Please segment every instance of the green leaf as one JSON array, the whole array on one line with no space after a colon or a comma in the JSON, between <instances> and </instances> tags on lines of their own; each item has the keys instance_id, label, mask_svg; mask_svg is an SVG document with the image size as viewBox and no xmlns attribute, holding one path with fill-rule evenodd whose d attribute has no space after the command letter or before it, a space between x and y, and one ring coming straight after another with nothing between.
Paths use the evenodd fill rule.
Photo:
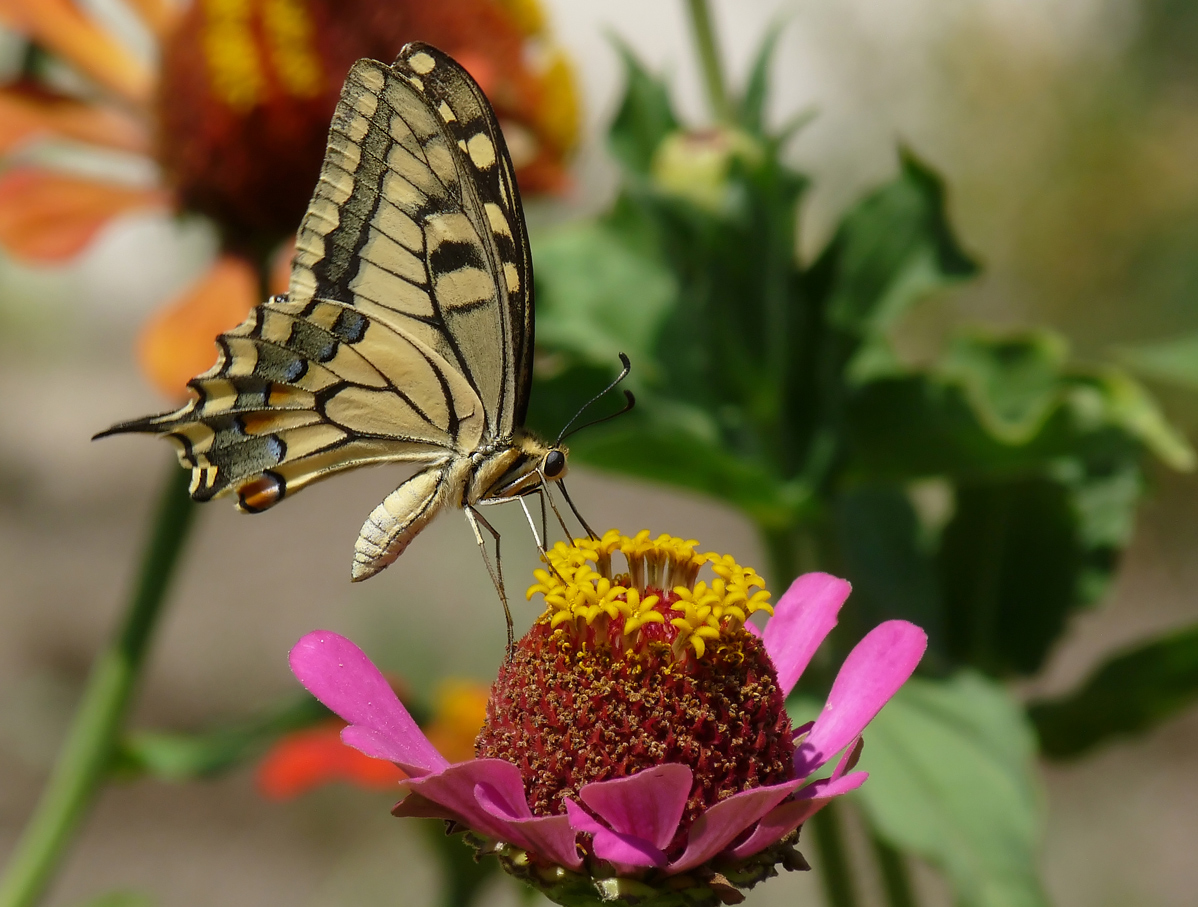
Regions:
<instances>
[{"instance_id":1,"label":"green leaf","mask_svg":"<svg viewBox=\"0 0 1198 907\"><path fill-rule=\"evenodd\" d=\"M944 604L945 643L950 656L994 674L1035 672L1062 630L1068 613L1081 602L1079 580L1082 572L1084 555L1069 491L1064 485L1045 479L968 486L958 489L955 515L945 529L938 560Z\"/></svg>"},{"instance_id":2,"label":"green leaf","mask_svg":"<svg viewBox=\"0 0 1198 907\"><path fill-rule=\"evenodd\" d=\"M1198 333L1155 343L1124 347L1119 350L1120 359L1131 368L1143 376L1172 384L1190 390L1198 390Z\"/></svg>"},{"instance_id":3,"label":"green leaf","mask_svg":"<svg viewBox=\"0 0 1198 907\"><path fill-rule=\"evenodd\" d=\"M1025 443L1037 434L1055 408L1068 404L1079 429L1108 425L1118 428L1154 452L1163 462L1179 470L1189 470L1195 466L1195 454L1184 437L1170 426L1150 394L1133 379L1116 368L1095 373L1065 369L1068 349L1065 339L1044 329L1003 337L966 336L958 339L935 371L942 381L960 386L986 431L998 440L1012 444Z\"/></svg>"},{"instance_id":4,"label":"green leaf","mask_svg":"<svg viewBox=\"0 0 1198 907\"><path fill-rule=\"evenodd\" d=\"M1008 444L994 437L985 427L960 387L931 375L916 375L872 382L853 393L848 401L846 424L847 472L863 481L904 481L933 476L948 476L965 481L1040 474L1055 460L1073 457L1113 464L1138 461L1142 448L1135 438L1099 419L1080 424L1072 406L1060 404L1043 424L1039 432L1022 444Z\"/></svg>"},{"instance_id":5,"label":"green leaf","mask_svg":"<svg viewBox=\"0 0 1198 907\"><path fill-rule=\"evenodd\" d=\"M1039 876L1036 855L1041 836L1042 806L1034 769L1035 740L1022 710L1000 686L968 671L941 682L916 677L908 682L867 728L860 767L871 772L868 781L853 795L877 834L895 848L918 855L946 873L960 907L1047 907L1048 900Z\"/></svg>"},{"instance_id":6,"label":"green leaf","mask_svg":"<svg viewBox=\"0 0 1198 907\"><path fill-rule=\"evenodd\" d=\"M1060 458L1084 461L1091 471L1116 471L1139 460L1145 448L1176 469L1188 469L1194 465L1194 453L1182 436L1167 423L1152 397L1131 377L1112 369L1096 373L1066 369L1063 342L1051 334L1036 331L1005 337L968 336L955 341L944 359L922 374L893 375L857 388L847 400L847 438L850 472L877 479L945 475L970 478L1041 474Z\"/></svg>"},{"instance_id":7,"label":"green leaf","mask_svg":"<svg viewBox=\"0 0 1198 907\"><path fill-rule=\"evenodd\" d=\"M571 453L580 461L599 468L702 493L736 507L762 526L790 526L802 508L810 504L810 491L797 482L782 483L766 468L752 459L731 454L717 440L706 433L687 428L685 411L659 408L648 414L652 401L646 401L645 409L638 408L637 418L625 417L612 424L610 429L581 434L572 442ZM696 413L693 421L701 421L702 417Z\"/></svg>"},{"instance_id":8,"label":"green leaf","mask_svg":"<svg viewBox=\"0 0 1198 907\"><path fill-rule=\"evenodd\" d=\"M665 83L645 70L627 45L617 39L614 42L623 62L627 81L623 100L609 130L608 143L613 156L626 168L635 173L648 174L655 151L665 136L677 129L679 124L674 112Z\"/></svg>"},{"instance_id":9,"label":"green leaf","mask_svg":"<svg viewBox=\"0 0 1198 907\"><path fill-rule=\"evenodd\" d=\"M1154 399L1140 384L1126 374L1114 369L1109 369L1091 381L1092 386L1100 392L1105 408L1104 417L1112 424L1118 426L1140 441L1166 464L1179 471L1192 471L1198 463L1198 456L1184 436L1170 425Z\"/></svg>"},{"instance_id":10,"label":"green leaf","mask_svg":"<svg viewBox=\"0 0 1198 907\"><path fill-rule=\"evenodd\" d=\"M1141 645L1117 655L1098 668L1075 692L1061 698L1034 702L1027 711L1040 737L1042 753L1051 757L1068 758L1077 757L1114 738L1144 732L1198 702L1198 626L1193 626Z\"/></svg>"},{"instance_id":11,"label":"green leaf","mask_svg":"<svg viewBox=\"0 0 1198 907\"><path fill-rule=\"evenodd\" d=\"M832 241L812 268L812 284L823 297L827 321L847 334L863 340L886 330L910 305L933 290L975 275L978 267L960 247L948 221L941 178L909 152L903 150L900 175L896 180L871 194L848 214ZM867 369L849 367L856 383L870 379Z\"/></svg>"},{"instance_id":12,"label":"green leaf","mask_svg":"<svg viewBox=\"0 0 1198 907\"><path fill-rule=\"evenodd\" d=\"M574 362L614 370L619 368L618 353L625 352L633 362L637 382L646 377L652 379L654 364L653 350L665 319L676 302L677 284L671 272L655 258L630 246L617 230L602 223L586 222L563 228L538 240L534 246L537 302L537 341L542 347L570 355Z\"/></svg>"},{"instance_id":13,"label":"green leaf","mask_svg":"<svg viewBox=\"0 0 1198 907\"><path fill-rule=\"evenodd\" d=\"M1062 390L1061 373L1068 354L1068 347L1065 339L1050 331L1036 330L1013 336L1001 337L968 336L957 338L938 367L938 374L942 380L960 387L985 430L999 441L1013 445L1025 443L1037 435L1061 399Z\"/></svg>"},{"instance_id":14,"label":"green leaf","mask_svg":"<svg viewBox=\"0 0 1198 907\"><path fill-rule=\"evenodd\" d=\"M941 633L939 592L933 560L921 544L921 527L908 497L901 489L884 486L856 487L838 496L833 509L839 551L843 562L833 570L852 582L854 607L841 618L852 639L860 638L870 628L888 619L901 618L914 622L928 632L932 652L939 650Z\"/></svg>"},{"instance_id":15,"label":"green leaf","mask_svg":"<svg viewBox=\"0 0 1198 907\"><path fill-rule=\"evenodd\" d=\"M115 755L113 769L117 774L146 774L172 782L219 775L259 755L279 736L329 718L330 712L309 695L253 718L225 727L195 734L153 731L132 731L122 740Z\"/></svg>"}]
</instances>

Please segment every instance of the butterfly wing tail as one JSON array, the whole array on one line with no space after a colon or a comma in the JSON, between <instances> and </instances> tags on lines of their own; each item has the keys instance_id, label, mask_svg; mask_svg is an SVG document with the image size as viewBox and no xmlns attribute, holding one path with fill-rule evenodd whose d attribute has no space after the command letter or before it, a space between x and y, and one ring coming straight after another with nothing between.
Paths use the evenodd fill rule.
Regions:
<instances>
[{"instance_id":1,"label":"butterfly wing tail","mask_svg":"<svg viewBox=\"0 0 1198 907\"><path fill-rule=\"evenodd\" d=\"M168 432L175 426L182 423L187 416L194 410L194 403L190 402L178 410L119 423L93 435L92 440L96 440L124 433L137 433L160 434Z\"/></svg>"},{"instance_id":2,"label":"butterfly wing tail","mask_svg":"<svg viewBox=\"0 0 1198 907\"><path fill-rule=\"evenodd\" d=\"M357 583L376 574L396 560L412 540L435 516L447 502L450 485L447 468L440 465L421 471L404 482L375 508L364 524L356 543L352 571L352 580Z\"/></svg>"}]
</instances>

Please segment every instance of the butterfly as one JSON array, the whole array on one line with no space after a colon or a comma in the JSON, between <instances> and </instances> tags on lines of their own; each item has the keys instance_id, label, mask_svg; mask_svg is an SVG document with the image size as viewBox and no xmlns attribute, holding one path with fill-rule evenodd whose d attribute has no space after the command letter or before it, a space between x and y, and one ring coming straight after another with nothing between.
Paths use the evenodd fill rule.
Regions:
<instances>
[{"instance_id":1,"label":"butterfly","mask_svg":"<svg viewBox=\"0 0 1198 907\"><path fill-rule=\"evenodd\" d=\"M355 545L351 579L365 580L395 561L424 527L445 507L463 508L507 614L510 643L511 621L500 573L492 570L479 526L495 539L497 571L499 536L476 508L541 493L566 475L565 431L550 445L524 429L532 376L534 319L531 251L514 170L497 120L482 90L454 59L427 44L410 43L391 66L364 58L351 67L335 110L320 178L297 235L288 292L256 307L240 326L217 337L218 362L188 383L194 398L176 411L120 423L96 437L130 432L159 434L175 445L181 465L192 470L190 493L197 502L232 494L240 511L260 513L313 482L344 470L375 464L413 462L423 467L394 490L369 514Z\"/></svg>"}]
</instances>

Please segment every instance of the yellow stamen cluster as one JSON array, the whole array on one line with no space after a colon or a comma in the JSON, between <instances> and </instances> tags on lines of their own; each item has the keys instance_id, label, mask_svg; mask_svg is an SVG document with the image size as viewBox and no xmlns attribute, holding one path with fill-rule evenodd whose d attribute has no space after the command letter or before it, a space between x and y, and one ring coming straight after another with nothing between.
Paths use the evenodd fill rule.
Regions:
<instances>
[{"instance_id":1,"label":"yellow stamen cluster","mask_svg":"<svg viewBox=\"0 0 1198 907\"><path fill-rule=\"evenodd\" d=\"M749 616L757 611L773 614L763 579L751 568L741 567L731 556L696 552L697 541L662 535L653 540L645 529L632 538L612 529L599 539L576 539L572 546L559 542L547 554L548 568L535 571L538 582L528 589L527 598L541 592L547 604L546 616L552 628L566 625L580 631L588 626L604 629L608 622L623 618L621 643L633 646L645 625L668 623L676 630L672 645L675 656L681 658L688 648L700 659L711 641L741 628ZM627 573L613 574L612 557L617 551L625 558ZM699 570L706 564L716 576L709 582L698 579Z\"/></svg>"}]
</instances>

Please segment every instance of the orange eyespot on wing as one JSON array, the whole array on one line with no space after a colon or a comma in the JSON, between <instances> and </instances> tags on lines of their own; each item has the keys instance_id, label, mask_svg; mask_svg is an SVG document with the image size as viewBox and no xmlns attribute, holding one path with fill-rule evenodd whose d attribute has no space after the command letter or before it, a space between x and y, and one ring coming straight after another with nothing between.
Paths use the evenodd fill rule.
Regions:
<instances>
[{"instance_id":1,"label":"orange eyespot on wing","mask_svg":"<svg viewBox=\"0 0 1198 907\"><path fill-rule=\"evenodd\" d=\"M286 493L286 484L284 479L276 473L268 470L259 477L239 487L237 492L239 509L252 513L257 513L267 510L283 498Z\"/></svg>"}]
</instances>

